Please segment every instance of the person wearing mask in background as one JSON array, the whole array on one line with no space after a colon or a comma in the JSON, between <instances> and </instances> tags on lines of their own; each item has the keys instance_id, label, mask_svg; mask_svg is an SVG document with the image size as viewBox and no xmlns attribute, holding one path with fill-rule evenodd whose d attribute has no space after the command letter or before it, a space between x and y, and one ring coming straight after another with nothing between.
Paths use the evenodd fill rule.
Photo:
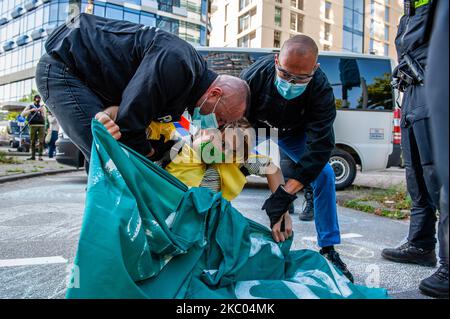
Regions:
<instances>
[{"instance_id":1,"label":"person wearing mask in background","mask_svg":"<svg viewBox=\"0 0 450 319\"><path fill-rule=\"evenodd\" d=\"M318 48L313 39L304 35L296 35L284 43L279 55L269 56L261 59L242 72L241 77L249 84L251 91L251 103L248 119L255 128L270 128L278 130L278 144L280 148L283 175L288 179L284 185L279 185L263 206L271 221L271 226L288 210L299 192L307 185L311 185L314 191L315 221L318 238L318 244L321 248L320 253L336 266L349 280L353 281L352 275L333 246L340 243L340 233L337 214L334 171L328 163L332 151L335 145L333 126L336 115L335 96L326 76L318 63Z\"/></svg>"},{"instance_id":2,"label":"person wearing mask in background","mask_svg":"<svg viewBox=\"0 0 450 319\"><path fill-rule=\"evenodd\" d=\"M430 115L428 107L429 103L426 96L425 87L429 85L428 78L424 80L427 61L430 36L426 29L428 19L430 11L431 1L425 0L421 1L405 0L405 13L400 22L396 39L399 63L393 74L393 86L404 94L401 108L402 112L401 124L402 150L405 164L407 189L412 201L409 234L405 243L396 248L387 248L382 251L382 257L393 262L404 263L413 263L429 267L435 267L437 263L435 248L436 244L436 226L440 187L433 154L433 147L431 139L431 130ZM444 256L445 247L441 245L441 256ZM448 265L447 267L447 293L448 291ZM435 96L440 100L442 96Z\"/></svg>"},{"instance_id":3,"label":"person wearing mask in background","mask_svg":"<svg viewBox=\"0 0 450 319\"><path fill-rule=\"evenodd\" d=\"M202 105L202 113L210 115L214 126L222 125L242 118L246 110L249 91L247 84L237 77L219 75L207 68L206 62L192 46L180 38L161 29L131 22L110 19L83 13L72 18L54 30L45 43L46 53L40 60L36 69L36 82L44 100L64 131L83 153L89 162L92 143L91 121L98 114L97 119L103 123L109 120L110 114L101 111L112 106L119 106L117 116L114 120L114 135L119 141L152 160L157 160L173 145L162 141L149 141L146 137L146 128L153 122L165 123L179 121L186 107L192 115L196 108Z\"/></svg>"},{"instance_id":4,"label":"person wearing mask in background","mask_svg":"<svg viewBox=\"0 0 450 319\"><path fill-rule=\"evenodd\" d=\"M55 143L58 138L59 125L57 120L55 116L49 111L48 110L47 121L47 122L49 126L47 132L46 139L46 143L48 146L48 156L49 158L53 158L56 154L56 147Z\"/></svg>"},{"instance_id":5,"label":"person wearing mask in background","mask_svg":"<svg viewBox=\"0 0 450 319\"><path fill-rule=\"evenodd\" d=\"M36 141L38 141L38 151L39 161L43 160L42 156L43 152L44 145L45 131L45 120L46 114L45 107L41 103L41 99L40 95L35 95L34 98L33 104L32 104L25 108L21 115L27 119L28 124L30 128L31 152L31 157L27 160L36 160Z\"/></svg>"}]
</instances>

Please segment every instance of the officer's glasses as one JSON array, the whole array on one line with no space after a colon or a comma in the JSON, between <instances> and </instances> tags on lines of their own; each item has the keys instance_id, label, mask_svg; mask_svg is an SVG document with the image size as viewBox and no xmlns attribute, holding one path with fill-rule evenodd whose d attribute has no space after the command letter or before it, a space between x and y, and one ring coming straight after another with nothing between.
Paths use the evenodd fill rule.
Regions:
<instances>
[{"instance_id":1,"label":"officer's glasses","mask_svg":"<svg viewBox=\"0 0 450 319\"><path fill-rule=\"evenodd\" d=\"M316 66L311 74L299 75L294 75L284 69L277 64L275 64L276 70L280 73L282 78L291 83L309 83L313 77L318 67L319 66Z\"/></svg>"}]
</instances>

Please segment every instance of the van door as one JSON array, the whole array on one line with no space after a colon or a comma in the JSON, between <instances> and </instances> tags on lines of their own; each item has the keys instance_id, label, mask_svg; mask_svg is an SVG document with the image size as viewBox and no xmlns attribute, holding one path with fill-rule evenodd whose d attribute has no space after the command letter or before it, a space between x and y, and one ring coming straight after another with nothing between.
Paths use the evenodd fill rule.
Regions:
<instances>
[{"instance_id":1,"label":"van door","mask_svg":"<svg viewBox=\"0 0 450 319\"><path fill-rule=\"evenodd\" d=\"M321 56L319 60L321 67L326 74L332 87L336 98L337 116L334 127L337 147L351 154L354 158L356 163L361 165L363 171L386 169L392 149L394 97L392 88L390 84L392 71L391 60L382 58L368 58L348 56Z\"/></svg>"}]
</instances>

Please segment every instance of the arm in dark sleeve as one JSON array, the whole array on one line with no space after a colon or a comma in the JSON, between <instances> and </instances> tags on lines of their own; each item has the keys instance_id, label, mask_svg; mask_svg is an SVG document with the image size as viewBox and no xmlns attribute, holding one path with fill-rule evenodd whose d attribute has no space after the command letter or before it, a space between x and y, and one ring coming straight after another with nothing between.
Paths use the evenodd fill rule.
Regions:
<instances>
[{"instance_id":1,"label":"arm in dark sleeve","mask_svg":"<svg viewBox=\"0 0 450 319\"><path fill-rule=\"evenodd\" d=\"M299 161L296 165L295 172L295 179L305 185L309 184L316 179L328 161L335 144L333 125L336 117L336 112L334 95L331 87L325 78L325 82L321 84L322 89L313 88L314 96L311 100L311 104L309 108L308 120L306 128L306 143L305 150Z\"/></svg>"},{"instance_id":2,"label":"arm in dark sleeve","mask_svg":"<svg viewBox=\"0 0 450 319\"><path fill-rule=\"evenodd\" d=\"M147 138L146 130L151 121L158 115L158 111L166 107L171 101L173 97L178 97L191 87L193 82L191 70L187 70L182 61L176 56L164 50L149 50L145 55L133 77L122 94L122 100L119 107L117 122L122 135L120 141L145 156L151 152L152 148L150 143Z\"/></svg>"}]
</instances>

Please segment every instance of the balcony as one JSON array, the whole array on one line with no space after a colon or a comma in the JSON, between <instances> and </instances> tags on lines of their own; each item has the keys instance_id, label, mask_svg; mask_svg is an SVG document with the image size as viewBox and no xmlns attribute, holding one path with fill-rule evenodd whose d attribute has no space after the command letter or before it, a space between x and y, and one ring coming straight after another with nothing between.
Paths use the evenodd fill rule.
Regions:
<instances>
[{"instance_id":1,"label":"balcony","mask_svg":"<svg viewBox=\"0 0 450 319\"><path fill-rule=\"evenodd\" d=\"M34 10L37 6L36 3L37 5L37 0L31 0L27 2L26 2L24 6L26 10L26 11L30 11Z\"/></svg>"},{"instance_id":2,"label":"balcony","mask_svg":"<svg viewBox=\"0 0 450 319\"><path fill-rule=\"evenodd\" d=\"M2 48L3 46L3 50L6 51L4 52L12 50L14 47L14 41L10 40L11 41L7 41L3 44Z\"/></svg>"},{"instance_id":3,"label":"balcony","mask_svg":"<svg viewBox=\"0 0 450 319\"><path fill-rule=\"evenodd\" d=\"M37 40L43 37L45 32L46 31L42 28L40 28L36 30L31 33L31 37L33 40Z\"/></svg>"},{"instance_id":4,"label":"balcony","mask_svg":"<svg viewBox=\"0 0 450 319\"><path fill-rule=\"evenodd\" d=\"M14 8L12 12L11 13L12 18L14 19L20 16L24 13L24 9L23 8L19 6L19 7Z\"/></svg>"},{"instance_id":5,"label":"balcony","mask_svg":"<svg viewBox=\"0 0 450 319\"><path fill-rule=\"evenodd\" d=\"M6 17L2 17L1 19L0 17L0 25L4 25L4 24L8 23L8 19Z\"/></svg>"},{"instance_id":6,"label":"balcony","mask_svg":"<svg viewBox=\"0 0 450 319\"><path fill-rule=\"evenodd\" d=\"M16 42L17 46L21 46L25 45L28 41L29 37L28 35L22 35L17 38L15 42Z\"/></svg>"}]
</instances>

